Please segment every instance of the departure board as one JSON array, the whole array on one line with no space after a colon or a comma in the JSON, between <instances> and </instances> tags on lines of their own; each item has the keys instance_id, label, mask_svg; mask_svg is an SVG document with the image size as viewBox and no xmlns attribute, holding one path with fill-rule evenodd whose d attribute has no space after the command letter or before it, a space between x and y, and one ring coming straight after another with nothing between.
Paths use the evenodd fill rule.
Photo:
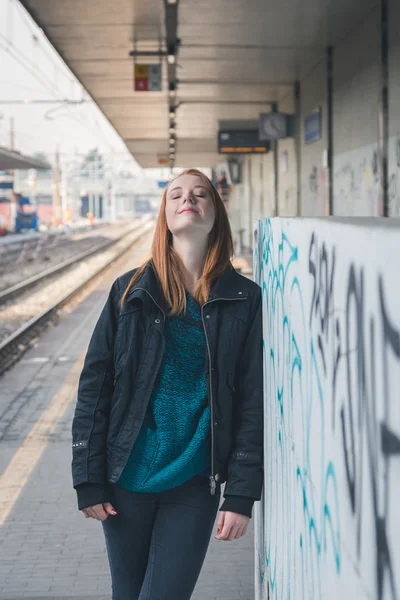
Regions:
<instances>
[{"instance_id":1,"label":"departure board","mask_svg":"<svg viewBox=\"0 0 400 600\"><path fill-rule=\"evenodd\" d=\"M253 130L241 130L219 131L218 134L218 152L221 154L238 154L261 153L267 153L269 150L269 144L263 141L259 140L259 132L257 128Z\"/></svg>"}]
</instances>

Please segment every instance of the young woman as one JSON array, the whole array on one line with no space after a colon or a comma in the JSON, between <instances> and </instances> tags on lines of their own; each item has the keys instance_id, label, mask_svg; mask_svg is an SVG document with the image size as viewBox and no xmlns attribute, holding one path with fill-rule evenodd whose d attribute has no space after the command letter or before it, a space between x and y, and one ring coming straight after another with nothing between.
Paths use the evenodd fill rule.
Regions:
<instances>
[{"instance_id":1,"label":"young woman","mask_svg":"<svg viewBox=\"0 0 400 600\"><path fill-rule=\"evenodd\" d=\"M85 516L102 521L112 577L113 600L190 600L205 557L220 501L220 485L226 482L216 535L217 540L236 540L246 533L254 501L260 499L263 477L263 420L262 407L263 387L261 293L259 286L237 273L231 263L233 248L230 226L223 202L209 179L199 171L190 169L176 177L164 191L153 243L151 259L140 268L127 273L116 280L92 336L80 380L73 426L73 483L78 495L78 506Z\"/></svg>"}]
</instances>

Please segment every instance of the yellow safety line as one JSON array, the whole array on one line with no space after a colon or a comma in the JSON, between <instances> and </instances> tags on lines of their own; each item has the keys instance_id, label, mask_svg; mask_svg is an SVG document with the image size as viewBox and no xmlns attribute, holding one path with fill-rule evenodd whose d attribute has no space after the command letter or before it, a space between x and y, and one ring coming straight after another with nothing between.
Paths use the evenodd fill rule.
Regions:
<instances>
[{"instance_id":1,"label":"yellow safety line","mask_svg":"<svg viewBox=\"0 0 400 600\"><path fill-rule=\"evenodd\" d=\"M58 423L65 413L72 400L76 397L77 382L82 369L86 348L68 374L62 386L52 399L50 404L44 411L14 456L0 479L0 527L4 524L42 455L48 444L50 437L54 432Z\"/></svg>"}]
</instances>

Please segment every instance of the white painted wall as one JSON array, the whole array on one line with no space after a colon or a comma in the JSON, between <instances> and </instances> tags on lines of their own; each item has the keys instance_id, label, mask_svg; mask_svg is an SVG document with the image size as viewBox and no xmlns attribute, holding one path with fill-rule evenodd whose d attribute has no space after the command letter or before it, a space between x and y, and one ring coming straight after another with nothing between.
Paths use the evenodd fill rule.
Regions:
<instances>
[{"instance_id":1,"label":"white painted wall","mask_svg":"<svg viewBox=\"0 0 400 600\"><path fill-rule=\"evenodd\" d=\"M255 277L263 289L264 319L263 323L265 391L265 482L262 501L256 505L256 598L276 600L346 600L396 600L400 595L400 319L398 304L400 291L397 264L400 248L400 220L370 219L275 219L259 223L255 257Z\"/></svg>"}]
</instances>

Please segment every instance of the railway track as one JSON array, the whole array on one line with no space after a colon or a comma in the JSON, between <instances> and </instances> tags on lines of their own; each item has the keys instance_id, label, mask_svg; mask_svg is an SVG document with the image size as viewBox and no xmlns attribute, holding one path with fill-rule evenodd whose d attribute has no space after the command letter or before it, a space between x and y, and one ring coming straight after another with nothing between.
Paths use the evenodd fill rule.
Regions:
<instances>
[{"instance_id":1,"label":"railway track","mask_svg":"<svg viewBox=\"0 0 400 600\"><path fill-rule=\"evenodd\" d=\"M103 251L119 242L121 238L112 238L104 241L90 249L80 253L54 266L49 268L42 272L27 279L1 292L0 293L0 306L7 302L13 298L22 294L46 279L59 275L67 269L96 254ZM143 225L139 222L127 232L124 233L124 236L130 235L134 231Z\"/></svg>"},{"instance_id":2,"label":"railway track","mask_svg":"<svg viewBox=\"0 0 400 600\"><path fill-rule=\"evenodd\" d=\"M110 261L101 266L86 279L60 298L50 306L48 306L37 315L25 322L0 343L0 376L19 360L26 350L30 348L49 322L53 320L57 315L59 310L70 302L98 277L126 253L130 250L132 246L148 233L153 226L153 221L140 225L127 235L134 234L128 245L121 250L118 254L114 255ZM59 273L72 265L59 265L62 269L53 269L52 275ZM115 242L113 239L111 244L104 245L103 250L107 248ZM79 258L75 257L75 263L80 262L83 258ZM33 282L26 282L29 287L35 284ZM44 278L38 277L36 283ZM100 248L96 248L95 252L100 252ZM24 293L28 287L24 287L23 289ZM22 290L14 292L20 294Z\"/></svg>"}]
</instances>

